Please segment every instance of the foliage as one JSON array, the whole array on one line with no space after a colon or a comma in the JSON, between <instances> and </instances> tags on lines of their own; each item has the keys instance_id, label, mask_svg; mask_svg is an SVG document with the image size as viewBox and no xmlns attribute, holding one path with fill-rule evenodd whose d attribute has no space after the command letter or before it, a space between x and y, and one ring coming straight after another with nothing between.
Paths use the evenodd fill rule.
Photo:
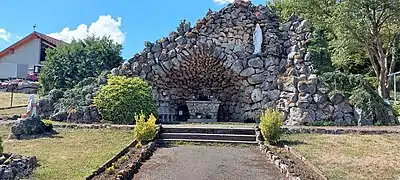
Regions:
<instances>
[{"instance_id":1,"label":"foliage","mask_svg":"<svg viewBox=\"0 0 400 180\"><path fill-rule=\"evenodd\" d=\"M279 111L275 110L267 109L263 114L260 119L260 125L261 132L265 140L269 142L270 143L277 143L281 136L282 132L281 126L283 125L283 118L280 114Z\"/></svg>"},{"instance_id":2,"label":"foliage","mask_svg":"<svg viewBox=\"0 0 400 180\"><path fill-rule=\"evenodd\" d=\"M69 44L61 45L54 49L48 49L46 52L46 63L40 74L40 81L41 87L40 92L43 96L53 89L69 89L71 88L82 80L88 77L97 77L104 70L109 70L120 65L123 60L121 56L120 57L122 46L113 42L109 37L97 38L93 36L83 40L74 40Z\"/></svg>"},{"instance_id":3,"label":"foliage","mask_svg":"<svg viewBox=\"0 0 400 180\"><path fill-rule=\"evenodd\" d=\"M115 165L113 162L112 165L110 167L106 168L106 172L111 175L111 174L115 174L115 168L116 170Z\"/></svg>"},{"instance_id":4,"label":"foliage","mask_svg":"<svg viewBox=\"0 0 400 180\"><path fill-rule=\"evenodd\" d=\"M399 69L399 38L400 22L400 0L365 0L361 1L357 0L306 0L274 0L271 6L274 9L281 15L283 21L287 21L292 15L297 15L302 17L311 21L314 26L323 30L328 41L328 47L330 56L333 63L334 67L347 73L364 74L377 77L378 81L378 92L382 97L387 98L389 84L387 74Z\"/></svg>"},{"instance_id":5,"label":"foliage","mask_svg":"<svg viewBox=\"0 0 400 180\"><path fill-rule=\"evenodd\" d=\"M393 116L393 109L377 94L372 86L364 79L362 75L358 75L348 74L337 71L334 72L326 73L320 76L322 83L330 90L329 94L333 94L339 92L347 96L352 104L356 107L366 112L368 117L373 117L375 123L379 122L386 125L395 123Z\"/></svg>"},{"instance_id":6,"label":"foliage","mask_svg":"<svg viewBox=\"0 0 400 180\"><path fill-rule=\"evenodd\" d=\"M44 122L45 127L45 131L47 131L48 132L53 130L53 122L50 120L42 120L43 124Z\"/></svg>"},{"instance_id":7,"label":"foliage","mask_svg":"<svg viewBox=\"0 0 400 180\"><path fill-rule=\"evenodd\" d=\"M136 115L135 117L136 123L134 130L134 138L140 142L149 141L153 140L156 136L156 120L157 120L153 114L150 115L147 121L145 120L146 116L142 113L140 115Z\"/></svg>"},{"instance_id":8,"label":"foliage","mask_svg":"<svg viewBox=\"0 0 400 180\"><path fill-rule=\"evenodd\" d=\"M374 87L372 88L377 88L378 87L378 83L379 83L377 78L375 77L365 76L364 79L366 81L370 84L370 86Z\"/></svg>"},{"instance_id":9,"label":"foliage","mask_svg":"<svg viewBox=\"0 0 400 180\"><path fill-rule=\"evenodd\" d=\"M393 109L396 117L400 117L400 104L398 103L393 103L392 106Z\"/></svg>"},{"instance_id":10,"label":"foliage","mask_svg":"<svg viewBox=\"0 0 400 180\"><path fill-rule=\"evenodd\" d=\"M110 76L108 80L108 84L100 89L94 99L94 103L98 108L104 120L110 121L116 123L133 123L135 114L138 114L142 112L146 115L155 114L157 113L157 108L154 100L151 93L151 87L145 82L141 79L137 77L131 78L120 76Z\"/></svg>"},{"instance_id":11,"label":"foliage","mask_svg":"<svg viewBox=\"0 0 400 180\"><path fill-rule=\"evenodd\" d=\"M64 93L63 97L58 100L55 104L55 112L65 112L69 109L74 108L79 108L84 106L88 106L92 104L93 104L93 100L94 96L99 89L100 89L100 85L97 78L89 77L90 78L86 78L80 82L73 88L66 91Z\"/></svg>"},{"instance_id":12,"label":"foliage","mask_svg":"<svg viewBox=\"0 0 400 180\"><path fill-rule=\"evenodd\" d=\"M320 74L333 71L333 68L328 48L328 44L326 36L323 30L318 28L313 31L312 39L311 37L310 42L308 46L308 50L310 51L311 55L311 60L315 69L317 74Z\"/></svg>"}]
</instances>

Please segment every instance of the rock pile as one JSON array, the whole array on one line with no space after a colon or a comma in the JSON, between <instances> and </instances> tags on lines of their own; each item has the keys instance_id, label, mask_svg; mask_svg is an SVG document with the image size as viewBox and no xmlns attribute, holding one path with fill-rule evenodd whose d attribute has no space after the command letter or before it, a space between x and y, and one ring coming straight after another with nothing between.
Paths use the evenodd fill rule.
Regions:
<instances>
[{"instance_id":1,"label":"rock pile","mask_svg":"<svg viewBox=\"0 0 400 180\"><path fill-rule=\"evenodd\" d=\"M40 117L36 116L37 117L33 117L25 119L21 119L14 122L11 128L10 138L13 139L22 139L31 138L36 136L47 135L45 134L49 134L53 133L51 132L46 131L46 127L44 123L41 121Z\"/></svg>"},{"instance_id":2,"label":"rock pile","mask_svg":"<svg viewBox=\"0 0 400 180\"><path fill-rule=\"evenodd\" d=\"M0 83L0 92L11 92L12 90L16 93L35 94L37 94L38 90L40 86L38 83L28 82L30 81L17 80L13 80L15 81L12 81Z\"/></svg>"},{"instance_id":3,"label":"rock pile","mask_svg":"<svg viewBox=\"0 0 400 180\"><path fill-rule=\"evenodd\" d=\"M99 122L101 118L97 107L93 106L93 99L96 93L96 91L100 89L100 85L106 84L108 82L102 78L88 78L79 83L75 88L65 91L55 89L49 92L49 94L39 100L38 105L38 111L39 115L43 118L48 118L52 120L59 121L66 121L76 123L88 123Z\"/></svg>"},{"instance_id":4,"label":"rock pile","mask_svg":"<svg viewBox=\"0 0 400 180\"><path fill-rule=\"evenodd\" d=\"M342 94L335 94L330 97L326 94L328 91L322 84L314 73L314 71L311 60L312 55L307 49L308 42L311 37L311 24L306 20L294 16L286 23L281 26L283 33L282 39L286 41L283 42L287 56L285 60L286 71L281 75L279 84L281 92L278 102L278 108L286 114L286 125L295 125L310 124L316 121L332 121L338 125L354 125L355 115L354 109Z\"/></svg>"},{"instance_id":5,"label":"rock pile","mask_svg":"<svg viewBox=\"0 0 400 180\"><path fill-rule=\"evenodd\" d=\"M0 175L1 179L7 180L22 179L28 179L33 170L37 165L37 161L35 156L31 157L26 157L18 155L12 154L0 154Z\"/></svg>"}]
</instances>

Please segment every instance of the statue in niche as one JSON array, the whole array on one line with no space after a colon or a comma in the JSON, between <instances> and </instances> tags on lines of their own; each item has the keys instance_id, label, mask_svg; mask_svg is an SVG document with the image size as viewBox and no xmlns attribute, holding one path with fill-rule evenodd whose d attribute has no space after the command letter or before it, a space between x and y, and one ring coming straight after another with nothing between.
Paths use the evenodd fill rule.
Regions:
<instances>
[{"instance_id":1,"label":"statue in niche","mask_svg":"<svg viewBox=\"0 0 400 180\"><path fill-rule=\"evenodd\" d=\"M257 22L256 28L253 34L253 38L254 52L253 54L255 55L256 54L260 54L261 52L261 47L263 39L262 35L262 31L260 26Z\"/></svg>"}]
</instances>

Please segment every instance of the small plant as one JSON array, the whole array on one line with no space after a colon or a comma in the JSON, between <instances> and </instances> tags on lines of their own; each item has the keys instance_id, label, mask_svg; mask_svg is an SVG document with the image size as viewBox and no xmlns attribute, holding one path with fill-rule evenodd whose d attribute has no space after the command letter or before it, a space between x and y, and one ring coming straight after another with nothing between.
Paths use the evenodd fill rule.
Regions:
<instances>
[{"instance_id":1,"label":"small plant","mask_svg":"<svg viewBox=\"0 0 400 180\"><path fill-rule=\"evenodd\" d=\"M50 120L43 120L42 122L44 123L45 127L45 131L52 131L53 127L53 122Z\"/></svg>"},{"instance_id":2,"label":"small plant","mask_svg":"<svg viewBox=\"0 0 400 180\"><path fill-rule=\"evenodd\" d=\"M265 140L273 144L277 143L281 136L282 132L281 126L283 125L283 119L279 112L280 111L275 110L267 109L263 114L260 119L260 125L261 132Z\"/></svg>"},{"instance_id":3,"label":"small plant","mask_svg":"<svg viewBox=\"0 0 400 180\"><path fill-rule=\"evenodd\" d=\"M108 174L113 175L111 174L115 174L115 167L113 162L112 165L110 167L106 168L106 172L108 172Z\"/></svg>"},{"instance_id":4,"label":"small plant","mask_svg":"<svg viewBox=\"0 0 400 180\"><path fill-rule=\"evenodd\" d=\"M136 115L135 117L136 123L134 130L134 138L139 141L140 144L142 144L142 142L149 141L153 140L155 138L156 134L156 120L157 120L153 114L150 115L147 121L145 120L146 116L142 113L140 115Z\"/></svg>"}]
</instances>

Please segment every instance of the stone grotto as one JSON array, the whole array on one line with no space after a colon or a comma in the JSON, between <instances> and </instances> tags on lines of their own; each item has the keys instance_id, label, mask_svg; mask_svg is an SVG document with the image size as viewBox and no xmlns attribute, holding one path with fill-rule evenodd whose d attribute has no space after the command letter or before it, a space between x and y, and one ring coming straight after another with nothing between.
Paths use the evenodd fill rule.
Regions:
<instances>
[{"instance_id":1,"label":"stone grotto","mask_svg":"<svg viewBox=\"0 0 400 180\"><path fill-rule=\"evenodd\" d=\"M293 16L288 23L280 23L274 12L266 6L261 5L256 6L249 2L237 0L217 12L209 10L204 18L197 21L194 27L183 19L176 31L169 33L168 37L163 37L154 43L145 42L145 49L119 67L111 71L114 75L137 76L141 77L153 87L153 95L157 102L162 120L177 120L190 118L187 102L202 100L207 100L211 97L220 102L218 116L218 121L226 122L235 121L243 122L257 119L266 108L278 108L284 115L287 125L309 124L315 121L329 120L342 125L350 124L356 117L355 110L344 97L328 97L325 90L314 73L311 61L311 54L307 50L307 44L311 36L312 27L309 21ZM257 44L254 40L262 40L260 53L256 52ZM257 33L256 29L259 25L262 33ZM262 34L262 38L255 36Z\"/></svg>"}]
</instances>

